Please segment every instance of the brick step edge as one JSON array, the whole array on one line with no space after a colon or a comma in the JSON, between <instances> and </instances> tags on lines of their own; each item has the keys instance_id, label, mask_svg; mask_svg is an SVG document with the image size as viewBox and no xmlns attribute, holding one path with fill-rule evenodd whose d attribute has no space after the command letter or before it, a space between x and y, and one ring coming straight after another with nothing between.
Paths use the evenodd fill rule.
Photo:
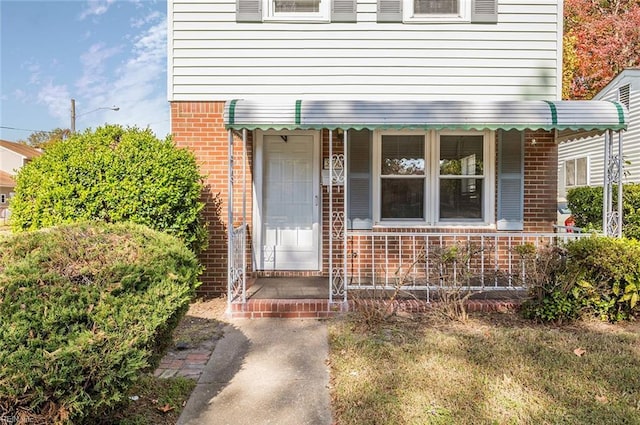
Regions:
<instances>
[{"instance_id":1,"label":"brick step edge","mask_svg":"<svg viewBox=\"0 0 640 425\"><path fill-rule=\"evenodd\" d=\"M383 307L388 301L382 300L351 300L346 302L335 302L331 304L327 300L307 299L289 299L271 300L266 299L262 300L250 300L245 303L233 303L227 311L227 316L231 318L327 318L362 309ZM518 310L522 303L517 300L468 300L464 302L467 312L504 312ZM430 302L419 300L395 300L390 308L395 311L400 311L410 313L421 313L429 311L437 307L439 302Z\"/></svg>"}]
</instances>

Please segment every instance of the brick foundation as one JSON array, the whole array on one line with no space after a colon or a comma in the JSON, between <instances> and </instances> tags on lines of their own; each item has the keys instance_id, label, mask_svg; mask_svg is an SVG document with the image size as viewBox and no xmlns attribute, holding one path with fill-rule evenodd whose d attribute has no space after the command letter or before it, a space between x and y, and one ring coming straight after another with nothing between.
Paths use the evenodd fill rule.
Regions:
<instances>
[{"instance_id":1,"label":"brick foundation","mask_svg":"<svg viewBox=\"0 0 640 425\"><path fill-rule=\"evenodd\" d=\"M327 318L364 308L383 308L383 300L361 300L357 302L351 301L344 303L329 304L328 300L307 299L287 300L283 299L277 300L262 300L248 300L246 304L233 304L227 314L230 318L247 318L251 319L262 318ZM518 309L520 305L519 301L501 300L472 300L465 303L467 312L504 312ZM418 300L402 300L393 302L395 311L411 313L424 313L436 308L439 304Z\"/></svg>"}]
</instances>

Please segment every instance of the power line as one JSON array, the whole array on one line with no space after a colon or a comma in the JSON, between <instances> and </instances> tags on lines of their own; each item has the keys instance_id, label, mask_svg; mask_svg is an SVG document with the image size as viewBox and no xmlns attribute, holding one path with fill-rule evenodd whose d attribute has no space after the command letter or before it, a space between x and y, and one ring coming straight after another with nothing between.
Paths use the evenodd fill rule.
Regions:
<instances>
[{"instance_id":1,"label":"power line","mask_svg":"<svg viewBox=\"0 0 640 425\"><path fill-rule=\"evenodd\" d=\"M0 126L0 128L4 129L20 131L36 132L55 133L56 131L37 130L29 129L19 128L4 126Z\"/></svg>"}]
</instances>

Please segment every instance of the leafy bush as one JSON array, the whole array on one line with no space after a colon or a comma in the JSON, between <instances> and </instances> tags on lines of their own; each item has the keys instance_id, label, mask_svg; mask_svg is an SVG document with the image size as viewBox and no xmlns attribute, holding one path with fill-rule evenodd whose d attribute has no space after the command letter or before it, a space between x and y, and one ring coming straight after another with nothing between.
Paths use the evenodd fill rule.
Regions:
<instances>
[{"instance_id":1,"label":"leafy bush","mask_svg":"<svg viewBox=\"0 0 640 425\"><path fill-rule=\"evenodd\" d=\"M584 304L597 314L603 319L614 321L628 318L633 315L640 313L639 295L640 289L640 241L636 240L600 237L581 238L568 244L568 258L565 278L577 288L580 288L580 296Z\"/></svg>"},{"instance_id":2,"label":"leafy bush","mask_svg":"<svg viewBox=\"0 0 640 425\"><path fill-rule=\"evenodd\" d=\"M568 205L571 210L576 222L576 226L581 227L602 229L603 187L579 187L568 190L567 199ZM625 237L631 238L640 239L640 184L625 184L623 187L623 232ZM613 202L617 203L617 187L613 188Z\"/></svg>"},{"instance_id":3,"label":"leafy bush","mask_svg":"<svg viewBox=\"0 0 640 425\"><path fill-rule=\"evenodd\" d=\"M600 237L596 236L570 241L566 247L566 262L558 263L554 271L555 279L535 283L530 290L531 298L525 305L523 310L526 317L544 321L559 321L576 319L585 314L599 316L602 320L616 321L629 318L640 313L640 242L635 240Z\"/></svg>"},{"instance_id":4,"label":"leafy bush","mask_svg":"<svg viewBox=\"0 0 640 425\"><path fill-rule=\"evenodd\" d=\"M200 200L202 185L195 158L189 151L176 148L170 138L158 140L151 131L110 125L98 128L94 133L90 130L54 144L41 155L21 169L16 178L16 196L11 200L13 230L33 230L59 224L85 220L101 220L107 222L123 222L128 221L144 225L179 237L196 253L203 249L207 241L206 232L200 216L204 205Z\"/></svg>"},{"instance_id":5,"label":"leafy bush","mask_svg":"<svg viewBox=\"0 0 640 425\"><path fill-rule=\"evenodd\" d=\"M56 227L36 232L19 233L5 239L0 254L0 422L5 418L11 422L56 424L89 422L121 404L126 398L127 391L141 373L154 365L170 340L171 332L186 310L195 290L200 267L194 254L174 237L134 224L99 224L80 223Z\"/></svg>"}]
</instances>

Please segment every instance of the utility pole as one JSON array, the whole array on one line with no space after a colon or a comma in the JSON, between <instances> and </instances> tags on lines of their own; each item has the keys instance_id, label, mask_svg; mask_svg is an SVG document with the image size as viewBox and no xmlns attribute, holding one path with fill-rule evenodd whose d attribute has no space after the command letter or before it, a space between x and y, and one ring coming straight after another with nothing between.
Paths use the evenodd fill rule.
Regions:
<instances>
[{"instance_id":1,"label":"utility pole","mask_svg":"<svg viewBox=\"0 0 640 425\"><path fill-rule=\"evenodd\" d=\"M70 130L71 128L71 133L74 134L75 132L76 117L75 104L75 99L72 98L71 101L71 125Z\"/></svg>"},{"instance_id":2,"label":"utility pole","mask_svg":"<svg viewBox=\"0 0 640 425\"><path fill-rule=\"evenodd\" d=\"M72 98L71 101L71 127L70 125L71 134L75 134L76 130L76 119L77 117L75 105L75 99ZM111 107L101 107L79 114L81 116L100 110L106 110L119 111L120 108L115 105Z\"/></svg>"}]
</instances>

